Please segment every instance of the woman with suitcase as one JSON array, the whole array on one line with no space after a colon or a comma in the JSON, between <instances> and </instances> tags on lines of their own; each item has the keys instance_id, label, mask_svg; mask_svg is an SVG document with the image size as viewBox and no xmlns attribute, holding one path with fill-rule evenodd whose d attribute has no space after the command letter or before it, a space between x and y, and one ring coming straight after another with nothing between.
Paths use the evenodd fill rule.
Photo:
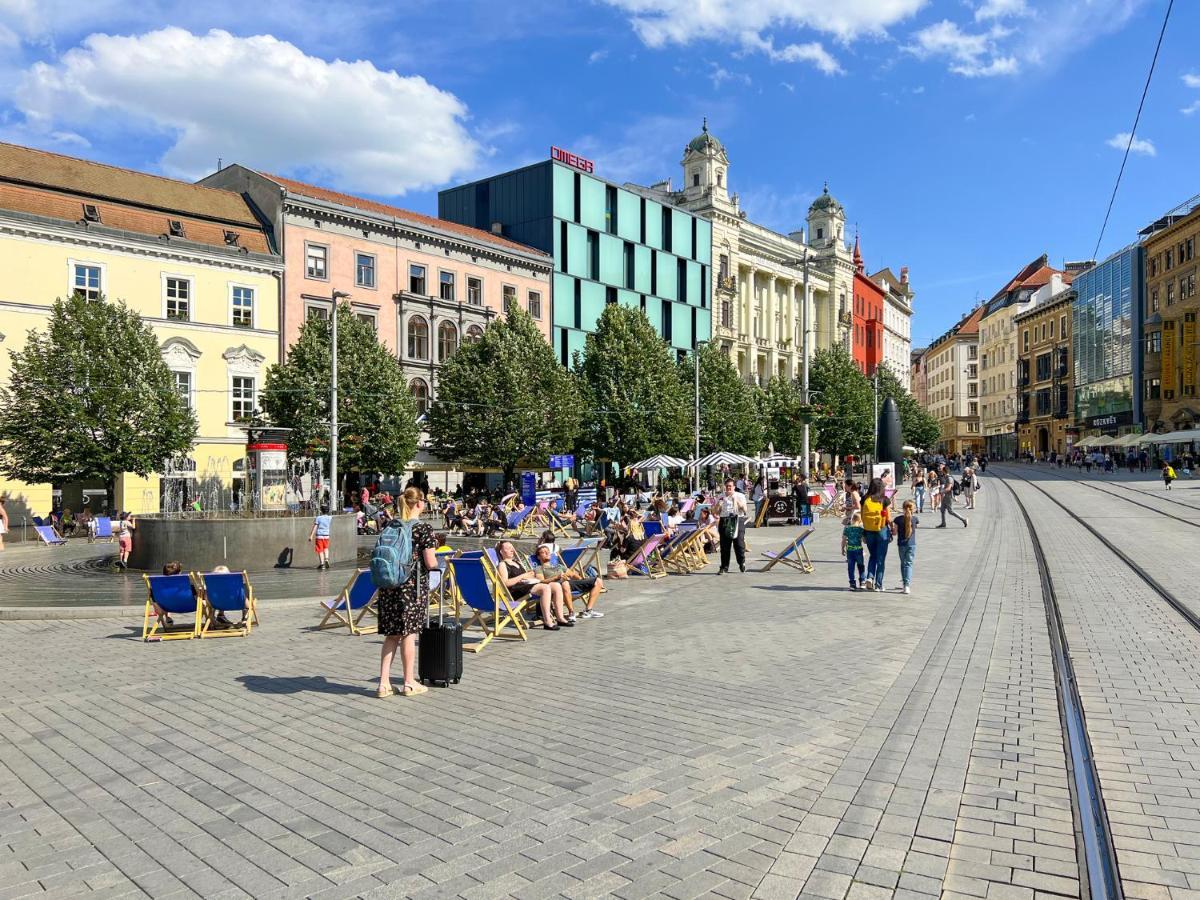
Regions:
<instances>
[{"instance_id":1,"label":"woman with suitcase","mask_svg":"<svg viewBox=\"0 0 1200 900\"><path fill-rule=\"evenodd\" d=\"M377 602L379 634L384 635L381 657L378 697L385 698L395 693L390 680L390 671L396 648L400 649L404 681L402 692L406 697L426 693L429 689L417 681L415 671L417 637L425 626L429 604L429 572L439 567L435 551L436 543L431 527L427 522L415 521L411 527L412 549L412 573L399 587L379 589ZM420 489L410 486L403 493L400 499L399 517L403 520L419 520L426 504L425 497Z\"/></svg>"}]
</instances>

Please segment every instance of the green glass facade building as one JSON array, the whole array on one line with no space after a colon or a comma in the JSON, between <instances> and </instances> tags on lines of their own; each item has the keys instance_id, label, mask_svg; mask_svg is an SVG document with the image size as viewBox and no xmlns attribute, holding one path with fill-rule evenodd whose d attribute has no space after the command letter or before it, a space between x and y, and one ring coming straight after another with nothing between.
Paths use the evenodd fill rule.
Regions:
<instances>
[{"instance_id":1,"label":"green glass facade building","mask_svg":"<svg viewBox=\"0 0 1200 900\"><path fill-rule=\"evenodd\" d=\"M711 286L712 229L709 221L628 190L563 163L549 160L439 192L438 217L493 232L553 254L555 268L551 296L552 340L559 361L569 366L575 352L583 352L587 334L593 331L606 304L617 304L642 309L661 336L682 355L711 338Z\"/></svg>"}]
</instances>

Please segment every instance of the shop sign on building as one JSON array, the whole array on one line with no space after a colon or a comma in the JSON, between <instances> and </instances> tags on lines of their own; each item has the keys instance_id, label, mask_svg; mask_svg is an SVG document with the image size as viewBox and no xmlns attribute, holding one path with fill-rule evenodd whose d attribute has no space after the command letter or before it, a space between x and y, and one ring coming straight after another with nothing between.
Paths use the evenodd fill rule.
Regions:
<instances>
[{"instance_id":1,"label":"shop sign on building","mask_svg":"<svg viewBox=\"0 0 1200 900\"><path fill-rule=\"evenodd\" d=\"M575 154L552 145L551 150L551 156L553 160L563 163L591 175L594 171L594 164L592 160L584 158Z\"/></svg>"}]
</instances>

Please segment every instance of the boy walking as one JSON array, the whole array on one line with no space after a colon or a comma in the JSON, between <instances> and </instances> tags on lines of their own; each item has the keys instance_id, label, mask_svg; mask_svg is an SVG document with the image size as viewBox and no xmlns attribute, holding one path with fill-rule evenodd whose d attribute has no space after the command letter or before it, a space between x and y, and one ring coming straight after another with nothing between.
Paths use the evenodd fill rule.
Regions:
<instances>
[{"instance_id":1,"label":"boy walking","mask_svg":"<svg viewBox=\"0 0 1200 900\"><path fill-rule=\"evenodd\" d=\"M862 518L860 512L855 512L851 515L850 524L844 526L841 545L842 555L846 557L849 586L852 591L858 591L865 575Z\"/></svg>"},{"instance_id":2,"label":"boy walking","mask_svg":"<svg viewBox=\"0 0 1200 900\"><path fill-rule=\"evenodd\" d=\"M332 518L327 507L322 507L320 514L315 517L313 526L310 532L309 541L314 543L314 547L318 560L318 569L329 569L329 548Z\"/></svg>"}]
</instances>

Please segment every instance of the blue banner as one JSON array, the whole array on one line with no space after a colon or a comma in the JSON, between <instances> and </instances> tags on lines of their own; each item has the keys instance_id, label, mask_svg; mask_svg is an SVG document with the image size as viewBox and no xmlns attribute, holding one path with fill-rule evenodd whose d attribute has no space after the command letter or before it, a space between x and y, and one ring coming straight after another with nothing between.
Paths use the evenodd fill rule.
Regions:
<instances>
[{"instance_id":1,"label":"blue banner","mask_svg":"<svg viewBox=\"0 0 1200 900\"><path fill-rule=\"evenodd\" d=\"M549 462L549 468L553 470L566 469L571 469L574 465L574 457L570 454L565 455L559 455L551 456Z\"/></svg>"},{"instance_id":2,"label":"blue banner","mask_svg":"<svg viewBox=\"0 0 1200 900\"><path fill-rule=\"evenodd\" d=\"M536 502L536 478L533 472L523 472L521 478L521 495L522 503L526 506L533 506Z\"/></svg>"}]
</instances>

